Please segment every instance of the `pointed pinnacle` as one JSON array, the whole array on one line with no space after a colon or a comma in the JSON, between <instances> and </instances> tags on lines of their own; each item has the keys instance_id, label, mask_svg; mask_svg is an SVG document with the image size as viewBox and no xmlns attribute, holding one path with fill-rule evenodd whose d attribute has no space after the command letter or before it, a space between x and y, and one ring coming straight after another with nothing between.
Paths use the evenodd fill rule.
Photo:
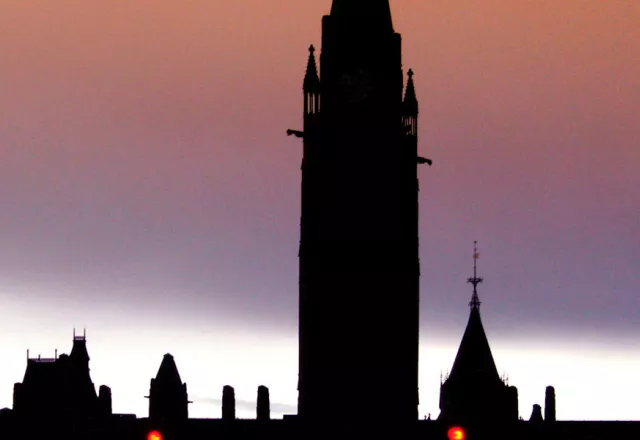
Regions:
<instances>
[{"instance_id":1,"label":"pointed pinnacle","mask_svg":"<svg viewBox=\"0 0 640 440\"><path fill-rule=\"evenodd\" d=\"M309 56L303 86L304 91L308 93L320 93L320 81L319 77L314 53L315 49L312 44L309 49Z\"/></svg>"},{"instance_id":2,"label":"pointed pinnacle","mask_svg":"<svg viewBox=\"0 0 640 440\"><path fill-rule=\"evenodd\" d=\"M403 103L404 111L405 116L416 116L418 113L418 105L413 78L414 74L413 70L411 68L408 72L408 78L405 95Z\"/></svg>"}]
</instances>

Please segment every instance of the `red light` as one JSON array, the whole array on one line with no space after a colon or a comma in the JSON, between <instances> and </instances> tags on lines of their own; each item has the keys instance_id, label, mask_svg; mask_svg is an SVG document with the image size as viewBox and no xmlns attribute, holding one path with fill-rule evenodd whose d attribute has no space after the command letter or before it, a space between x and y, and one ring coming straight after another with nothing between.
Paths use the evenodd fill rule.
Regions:
<instances>
[{"instance_id":1,"label":"red light","mask_svg":"<svg viewBox=\"0 0 640 440\"><path fill-rule=\"evenodd\" d=\"M147 440L163 440L163 438L162 434L158 431L154 430L155 431L151 431L147 436Z\"/></svg>"},{"instance_id":2,"label":"red light","mask_svg":"<svg viewBox=\"0 0 640 440\"><path fill-rule=\"evenodd\" d=\"M449 440L465 440L466 437L463 429L459 427L451 427L448 432L448 436Z\"/></svg>"}]
</instances>

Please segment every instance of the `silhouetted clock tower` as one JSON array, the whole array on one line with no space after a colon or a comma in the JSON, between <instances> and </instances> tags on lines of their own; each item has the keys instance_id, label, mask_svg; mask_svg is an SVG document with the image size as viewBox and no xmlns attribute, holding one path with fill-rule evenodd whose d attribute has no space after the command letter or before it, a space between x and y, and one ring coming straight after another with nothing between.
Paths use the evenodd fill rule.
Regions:
<instances>
[{"instance_id":1,"label":"silhouetted clock tower","mask_svg":"<svg viewBox=\"0 0 640 440\"><path fill-rule=\"evenodd\" d=\"M404 96L400 35L394 32L388 0L333 0L331 13L323 18L323 33L319 75L314 50L311 46L304 86L304 131L288 131L303 139L301 239L299 257L299 417L309 420L418 420L419 266L418 245L418 163L431 163L417 155L417 122L418 108L411 71Z\"/></svg>"}]
</instances>

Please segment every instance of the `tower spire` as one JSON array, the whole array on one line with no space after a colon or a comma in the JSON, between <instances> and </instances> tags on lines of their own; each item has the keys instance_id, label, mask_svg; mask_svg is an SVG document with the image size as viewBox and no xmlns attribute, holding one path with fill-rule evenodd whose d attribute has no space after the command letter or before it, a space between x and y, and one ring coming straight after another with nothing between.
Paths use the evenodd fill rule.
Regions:
<instances>
[{"instance_id":1,"label":"tower spire","mask_svg":"<svg viewBox=\"0 0 640 440\"><path fill-rule=\"evenodd\" d=\"M478 310L481 303L478 296L477 289L477 285L483 282L483 278L477 276L477 261L479 258L479 253L477 249L477 241L474 241L474 250L473 257L474 263L473 272L473 277L468 278L467 282L473 284L473 291L472 298L469 304L472 310Z\"/></svg>"}]
</instances>

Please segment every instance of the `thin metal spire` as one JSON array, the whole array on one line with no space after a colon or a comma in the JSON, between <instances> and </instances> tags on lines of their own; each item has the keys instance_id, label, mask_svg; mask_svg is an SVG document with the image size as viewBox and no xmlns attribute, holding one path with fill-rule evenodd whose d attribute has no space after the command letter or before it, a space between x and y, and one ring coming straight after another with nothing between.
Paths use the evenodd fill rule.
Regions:
<instances>
[{"instance_id":1,"label":"thin metal spire","mask_svg":"<svg viewBox=\"0 0 640 440\"><path fill-rule=\"evenodd\" d=\"M478 296L477 289L477 285L483 282L483 278L477 276L477 261L479 258L479 253L477 249L477 241L474 241L474 251L473 255L474 265L474 273L472 278L468 278L467 282L473 284L473 291L472 298L469 304L472 310L478 310L481 303Z\"/></svg>"}]
</instances>

